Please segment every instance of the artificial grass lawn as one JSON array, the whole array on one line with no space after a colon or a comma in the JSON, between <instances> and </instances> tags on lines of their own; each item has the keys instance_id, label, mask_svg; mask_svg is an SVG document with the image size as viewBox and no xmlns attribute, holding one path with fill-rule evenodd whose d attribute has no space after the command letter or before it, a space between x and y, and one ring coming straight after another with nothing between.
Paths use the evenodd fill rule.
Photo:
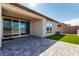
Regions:
<instances>
[{"instance_id":1,"label":"artificial grass lawn","mask_svg":"<svg viewBox=\"0 0 79 59\"><path fill-rule=\"evenodd\" d=\"M77 44L79 44L79 36L78 38L77 34L67 34L63 35L56 35L48 36L47 38L54 40L57 40L70 43Z\"/></svg>"}]
</instances>

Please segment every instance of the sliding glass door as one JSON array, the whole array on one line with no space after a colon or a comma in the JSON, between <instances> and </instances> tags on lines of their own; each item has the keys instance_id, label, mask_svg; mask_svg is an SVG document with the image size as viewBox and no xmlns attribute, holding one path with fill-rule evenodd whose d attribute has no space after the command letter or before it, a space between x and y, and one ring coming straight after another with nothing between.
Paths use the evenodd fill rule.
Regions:
<instances>
[{"instance_id":1,"label":"sliding glass door","mask_svg":"<svg viewBox=\"0 0 79 59\"><path fill-rule=\"evenodd\" d=\"M17 20L13 20L13 28L12 26L13 33L12 31L13 35L14 36L19 36L19 21Z\"/></svg>"},{"instance_id":2,"label":"sliding glass door","mask_svg":"<svg viewBox=\"0 0 79 59\"><path fill-rule=\"evenodd\" d=\"M4 18L3 25L3 37L11 37L12 35L12 20Z\"/></svg>"},{"instance_id":3,"label":"sliding glass door","mask_svg":"<svg viewBox=\"0 0 79 59\"><path fill-rule=\"evenodd\" d=\"M25 21L26 20L18 20L6 18L2 18L4 19L3 22L3 37L5 38L6 37L19 36L26 35L30 34L30 23Z\"/></svg>"}]
</instances>

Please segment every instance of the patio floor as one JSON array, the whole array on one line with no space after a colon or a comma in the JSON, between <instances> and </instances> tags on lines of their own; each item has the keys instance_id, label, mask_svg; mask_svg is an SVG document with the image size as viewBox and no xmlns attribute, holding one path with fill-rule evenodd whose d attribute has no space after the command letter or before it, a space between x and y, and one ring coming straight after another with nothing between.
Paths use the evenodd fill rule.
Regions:
<instances>
[{"instance_id":1,"label":"patio floor","mask_svg":"<svg viewBox=\"0 0 79 59\"><path fill-rule=\"evenodd\" d=\"M33 36L27 36L25 37L15 38L15 39L4 41L2 43L2 48L0 48L0 56L38 56L39 55L53 44L57 41L51 40L44 38Z\"/></svg>"}]
</instances>

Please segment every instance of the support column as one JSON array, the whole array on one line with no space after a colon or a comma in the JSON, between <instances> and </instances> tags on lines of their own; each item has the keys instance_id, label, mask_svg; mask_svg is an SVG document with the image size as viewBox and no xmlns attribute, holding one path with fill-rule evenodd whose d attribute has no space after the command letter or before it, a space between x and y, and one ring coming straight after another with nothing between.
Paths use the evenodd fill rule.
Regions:
<instances>
[{"instance_id":1,"label":"support column","mask_svg":"<svg viewBox=\"0 0 79 59\"><path fill-rule=\"evenodd\" d=\"M45 37L46 35L46 20L47 19L43 18L43 26L42 24L43 28L43 34L42 32L43 35L41 36Z\"/></svg>"},{"instance_id":2,"label":"support column","mask_svg":"<svg viewBox=\"0 0 79 59\"><path fill-rule=\"evenodd\" d=\"M3 33L3 25L2 14L2 8L0 3L0 47L2 47L2 43Z\"/></svg>"}]
</instances>

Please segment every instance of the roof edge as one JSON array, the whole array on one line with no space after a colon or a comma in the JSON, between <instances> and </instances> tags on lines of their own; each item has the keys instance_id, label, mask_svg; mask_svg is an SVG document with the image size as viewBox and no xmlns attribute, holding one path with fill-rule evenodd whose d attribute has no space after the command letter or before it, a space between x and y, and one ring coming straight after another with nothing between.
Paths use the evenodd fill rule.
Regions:
<instances>
[{"instance_id":1,"label":"roof edge","mask_svg":"<svg viewBox=\"0 0 79 59\"><path fill-rule=\"evenodd\" d=\"M27 10L31 12L41 16L47 19L49 19L55 22L60 23L62 23L55 20L44 15L31 9L22 5L18 3L9 3L11 4L24 9L25 10Z\"/></svg>"}]
</instances>

